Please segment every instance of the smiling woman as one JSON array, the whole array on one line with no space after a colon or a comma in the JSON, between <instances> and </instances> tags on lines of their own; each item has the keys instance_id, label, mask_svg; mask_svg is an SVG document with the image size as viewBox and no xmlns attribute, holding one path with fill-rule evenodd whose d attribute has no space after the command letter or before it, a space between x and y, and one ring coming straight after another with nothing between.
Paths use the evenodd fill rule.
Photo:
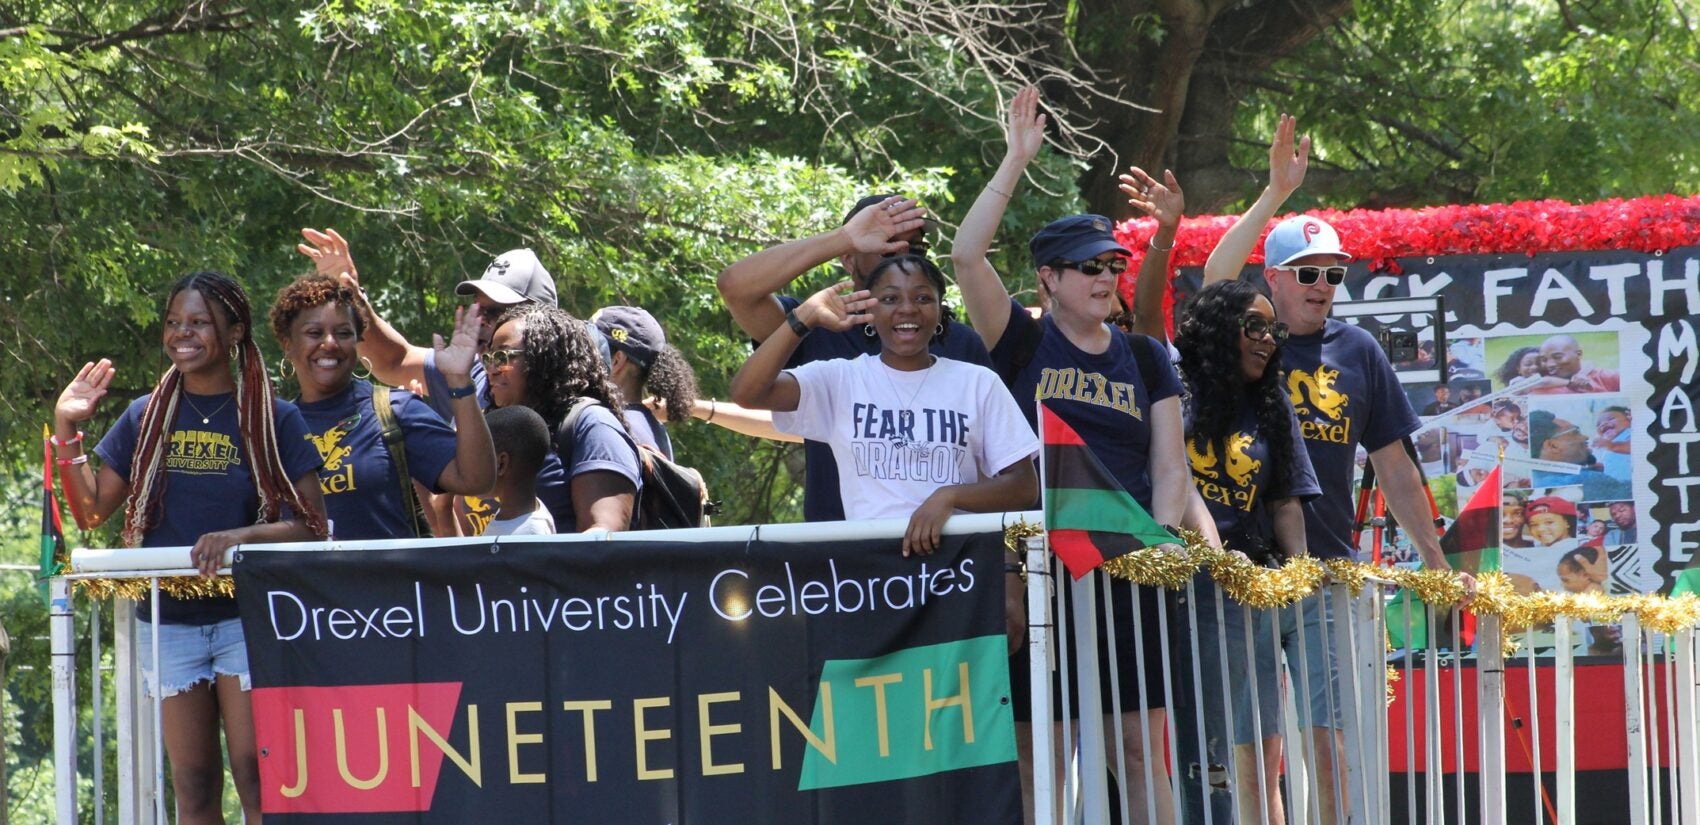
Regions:
<instances>
[{"instance_id":1,"label":"smiling woman","mask_svg":"<svg viewBox=\"0 0 1700 825\"><path fill-rule=\"evenodd\" d=\"M944 277L935 264L920 255L900 255L882 260L867 276L868 289L848 294L849 282L822 289L784 317L787 323L766 339L732 381L732 396L741 406L774 411L775 428L829 445L837 462L840 492L847 520L909 517L903 553L930 553L940 545L942 525L953 513L1023 509L1037 498L1037 480L1031 459L1038 445L1009 392L991 369L931 354L930 342L945 330L951 315L942 303ZM881 340L879 355L816 361L780 372L804 337L821 328L840 332L857 327Z\"/></svg>"},{"instance_id":2,"label":"smiling woman","mask_svg":"<svg viewBox=\"0 0 1700 825\"><path fill-rule=\"evenodd\" d=\"M171 364L150 394L134 400L95 450L103 465L96 474L84 453L78 424L92 419L116 372L109 360L86 364L57 400L53 442L68 501L80 527L91 530L125 507L123 539L125 546L192 547L188 563L210 577L221 567L226 551L239 544L310 540L326 532L315 473L321 462L305 442L305 425L294 407L275 400L253 337L249 298L235 281L219 273L199 272L181 278L168 293L162 342ZM260 821L260 793L246 654L233 596L185 600L162 594L157 606L144 602L136 610L141 623L139 655L150 691L162 696L163 731L180 823L219 821L224 771L218 743L222 721L231 771L247 820Z\"/></svg>"},{"instance_id":3,"label":"smiling woman","mask_svg":"<svg viewBox=\"0 0 1700 825\"><path fill-rule=\"evenodd\" d=\"M537 476L537 494L562 532L598 529L614 532L635 527L635 506L643 481L638 449L619 413L623 397L612 383L590 326L553 306L527 302L508 309L498 319L484 359L494 407L526 406L537 412L548 426L554 445Z\"/></svg>"},{"instance_id":4,"label":"smiling woman","mask_svg":"<svg viewBox=\"0 0 1700 825\"><path fill-rule=\"evenodd\" d=\"M313 444L323 463L318 484L339 539L370 539L430 536L413 490L415 481L432 491L477 495L490 491L495 479L495 456L486 422L471 391L457 394L455 388L471 389L470 371L481 315L471 310L458 311L453 339L445 346L439 336L436 342L436 363L448 380L455 428L451 428L420 399L410 393L375 386L352 375L358 362L356 347L366 327L354 290L335 278L312 275L289 284L277 294L270 315L271 327L301 388L297 404L308 426L304 438Z\"/></svg>"}]
</instances>

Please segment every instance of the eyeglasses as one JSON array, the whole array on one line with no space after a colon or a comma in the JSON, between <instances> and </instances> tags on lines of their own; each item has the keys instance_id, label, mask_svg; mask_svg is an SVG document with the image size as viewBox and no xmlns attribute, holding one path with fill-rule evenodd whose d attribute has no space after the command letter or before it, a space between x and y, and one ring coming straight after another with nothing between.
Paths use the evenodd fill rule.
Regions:
<instances>
[{"instance_id":1,"label":"eyeglasses","mask_svg":"<svg viewBox=\"0 0 1700 825\"><path fill-rule=\"evenodd\" d=\"M1134 318L1131 312L1124 311L1111 315L1107 320L1109 323L1127 333L1133 333Z\"/></svg>"},{"instance_id":2,"label":"eyeglasses","mask_svg":"<svg viewBox=\"0 0 1700 825\"><path fill-rule=\"evenodd\" d=\"M1052 265L1054 269L1075 269L1090 277L1098 276L1107 269L1112 273L1119 276L1127 269L1128 264L1126 259L1119 257L1105 261L1094 259L1079 262L1059 261Z\"/></svg>"},{"instance_id":3,"label":"eyeglasses","mask_svg":"<svg viewBox=\"0 0 1700 825\"><path fill-rule=\"evenodd\" d=\"M1270 268L1294 272L1298 285L1307 286L1315 285L1321 277L1325 277L1329 286L1339 286L1343 281L1347 272L1347 266L1276 266Z\"/></svg>"},{"instance_id":4,"label":"eyeglasses","mask_svg":"<svg viewBox=\"0 0 1700 825\"><path fill-rule=\"evenodd\" d=\"M1289 326L1283 322L1270 322L1261 316L1253 315L1247 315L1242 320L1241 325L1244 335L1250 339L1255 340L1268 336L1275 344L1281 344L1290 336Z\"/></svg>"},{"instance_id":5,"label":"eyeglasses","mask_svg":"<svg viewBox=\"0 0 1700 825\"><path fill-rule=\"evenodd\" d=\"M523 351L515 349L491 350L483 354L481 358L487 371L493 372L509 366L523 358Z\"/></svg>"}]
</instances>

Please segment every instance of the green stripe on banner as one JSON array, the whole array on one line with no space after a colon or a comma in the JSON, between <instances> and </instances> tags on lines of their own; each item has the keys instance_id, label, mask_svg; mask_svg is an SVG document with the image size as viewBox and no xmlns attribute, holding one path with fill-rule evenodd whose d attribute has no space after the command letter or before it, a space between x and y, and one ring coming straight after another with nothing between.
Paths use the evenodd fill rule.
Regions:
<instances>
[{"instance_id":1,"label":"green stripe on banner","mask_svg":"<svg viewBox=\"0 0 1700 825\"><path fill-rule=\"evenodd\" d=\"M966 768L1013 762L1017 759L1010 694L1007 638L1001 634L904 649L881 657L856 660L828 660L823 671L809 730L823 743L832 742L830 757L813 744L807 746L799 781L799 791L906 779Z\"/></svg>"},{"instance_id":2,"label":"green stripe on banner","mask_svg":"<svg viewBox=\"0 0 1700 825\"><path fill-rule=\"evenodd\" d=\"M1047 529L1071 529L1126 533L1141 537L1146 545L1174 541L1173 537L1145 512L1129 494L1120 490L1109 490L1070 488L1046 488L1044 503Z\"/></svg>"}]
</instances>

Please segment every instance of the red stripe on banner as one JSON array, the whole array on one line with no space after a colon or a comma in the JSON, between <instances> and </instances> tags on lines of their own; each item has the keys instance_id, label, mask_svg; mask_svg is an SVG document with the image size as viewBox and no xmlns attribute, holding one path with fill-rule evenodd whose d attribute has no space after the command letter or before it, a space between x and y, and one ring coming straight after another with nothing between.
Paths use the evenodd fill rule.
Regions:
<instances>
[{"instance_id":1,"label":"red stripe on banner","mask_svg":"<svg viewBox=\"0 0 1700 825\"><path fill-rule=\"evenodd\" d=\"M1052 551L1061 559L1073 579L1079 579L1105 562L1102 550L1097 546L1087 531L1068 529L1051 529L1047 534Z\"/></svg>"},{"instance_id":2,"label":"red stripe on banner","mask_svg":"<svg viewBox=\"0 0 1700 825\"><path fill-rule=\"evenodd\" d=\"M295 686L253 689L251 695L262 787L262 812L270 814L412 812L430 811L446 751L426 732L427 728L482 773L501 763L485 754L475 762L471 760L470 719L458 705L463 686L459 681L324 687ZM482 776L469 778L481 784ZM420 777L416 788L412 776Z\"/></svg>"},{"instance_id":3,"label":"red stripe on banner","mask_svg":"<svg viewBox=\"0 0 1700 825\"><path fill-rule=\"evenodd\" d=\"M1039 406L1042 422L1042 432L1045 445L1066 445L1085 446L1083 439L1071 426L1053 411L1044 403L1040 401Z\"/></svg>"},{"instance_id":4,"label":"red stripe on banner","mask_svg":"<svg viewBox=\"0 0 1700 825\"><path fill-rule=\"evenodd\" d=\"M1622 664L1583 665L1574 668L1575 759L1577 771L1626 769L1628 761ZM1512 773L1531 773L1534 717L1530 713L1527 668L1512 666L1504 671L1506 714L1500 721L1505 737L1506 770ZM1407 677L1403 667L1397 667L1401 680L1393 685L1394 701L1388 706L1389 768L1394 774L1406 772L1405 712L1409 681L1415 681L1418 700L1413 704L1416 772L1424 772L1426 706L1434 704L1422 701L1422 668L1413 669ZM1536 667L1538 714L1542 729L1541 756L1543 769L1550 772L1557 765L1555 668L1550 665ZM1467 666L1462 673L1465 771L1478 772L1477 670ZM1441 755L1443 773L1454 773L1457 769L1454 758L1452 669L1444 666L1440 672ZM1649 761L1655 768L1663 765L1671 751L1665 737L1669 708L1661 690L1659 697L1658 757L1649 749ZM1664 665L1653 669L1661 685L1665 682ZM1513 719L1523 722L1520 728L1513 725Z\"/></svg>"}]
</instances>

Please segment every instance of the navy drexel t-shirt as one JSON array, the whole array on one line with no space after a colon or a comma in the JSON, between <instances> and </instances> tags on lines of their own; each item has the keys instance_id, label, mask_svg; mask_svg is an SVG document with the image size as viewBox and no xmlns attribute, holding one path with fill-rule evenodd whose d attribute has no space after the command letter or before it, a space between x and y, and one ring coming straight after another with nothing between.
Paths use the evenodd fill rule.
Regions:
<instances>
[{"instance_id":1,"label":"navy drexel t-shirt","mask_svg":"<svg viewBox=\"0 0 1700 825\"><path fill-rule=\"evenodd\" d=\"M164 465L162 510L158 523L143 536L142 547L191 547L204 534L256 524L260 501L251 470L252 463L239 433L234 393L202 396L185 393L178 406L169 437ZM300 411L293 404L274 398L273 415L279 452L287 475L292 480L322 467L318 453L305 438L307 429ZM133 401L95 449L98 458L129 483L142 413L150 396L143 396ZM206 625L238 617L235 598L181 599L161 593L160 618L164 624ZM145 599L137 606L137 618L151 621L151 609Z\"/></svg>"},{"instance_id":2,"label":"navy drexel t-shirt","mask_svg":"<svg viewBox=\"0 0 1700 825\"><path fill-rule=\"evenodd\" d=\"M1282 348L1282 362L1287 372L1286 385L1322 495L1305 504L1306 529L1310 554L1321 558L1352 557L1356 553L1350 542L1355 512L1354 480L1358 445L1372 453L1413 433L1420 422L1382 349L1368 332L1336 319L1329 319L1322 330L1308 335L1291 335Z\"/></svg>"},{"instance_id":3,"label":"navy drexel t-shirt","mask_svg":"<svg viewBox=\"0 0 1700 825\"><path fill-rule=\"evenodd\" d=\"M991 353L995 371L1004 377L1029 423L1037 431L1037 400L1043 400L1066 422L1076 430L1095 455L1130 494L1148 510L1152 507L1152 486L1148 467L1151 437L1150 412L1155 403L1181 394L1180 382L1165 350L1146 335L1130 336L1112 327L1112 341L1103 353L1092 354L1075 347L1049 317L1037 321L1013 298L1007 327ZM1148 388L1140 373L1133 346L1146 347L1157 380ZM1021 351L1037 332L1040 339L1024 367L1015 365Z\"/></svg>"},{"instance_id":4,"label":"navy drexel t-shirt","mask_svg":"<svg viewBox=\"0 0 1700 825\"><path fill-rule=\"evenodd\" d=\"M829 445L805 439L804 519L811 522L844 520L836 461ZM879 337L864 334L861 326L842 332L816 329L803 339L785 365L788 370L810 362L833 359L852 359L864 354L877 354L880 350ZM984 345L972 328L954 320L946 325L945 335L932 338L929 349L934 355L989 367L993 364ZM791 311L802 303L793 296L777 296L783 311Z\"/></svg>"},{"instance_id":5,"label":"navy drexel t-shirt","mask_svg":"<svg viewBox=\"0 0 1700 825\"><path fill-rule=\"evenodd\" d=\"M1269 503L1290 497L1309 502L1321 493L1295 417L1288 416L1288 426L1273 436L1290 441L1293 447L1293 461L1286 467L1277 466L1272 458L1270 435L1261 430L1255 410L1246 402L1241 408L1233 429L1225 439L1212 443L1192 433L1190 405L1187 418L1187 455L1193 479L1228 549L1251 553L1261 550L1277 551Z\"/></svg>"},{"instance_id":6,"label":"navy drexel t-shirt","mask_svg":"<svg viewBox=\"0 0 1700 825\"><path fill-rule=\"evenodd\" d=\"M610 471L625 477L641 496L642 478L636 445L613 411L598 403L585 408L576 421L570 443L556 443L537 475L537 497L550 512L559 533L578 532L570 486L572 477L591 471ZM634 498L633 519L635 524L638 509ZM551 428L552 441L557 433Z\"/></svg>"},{"instance_id":7,"label":"navy drexel t-shirt","mask_svg":"<svg viewBox=\"0 0 1700 825\"><path fill-rule=\"evenodd\" d=\"M309 430L303 437L317 452L324 466L319 472L321 493L337 539L414 538L413 516L404 509L401 486L372 403L372 384L354 379L340 393L314 402L296 402ZM391 407L402 431L409 474L434 492L438 492L437 479L456 455L456 432L420 398L403 390L391 390Z\"/></svg>"}]
</instances>

